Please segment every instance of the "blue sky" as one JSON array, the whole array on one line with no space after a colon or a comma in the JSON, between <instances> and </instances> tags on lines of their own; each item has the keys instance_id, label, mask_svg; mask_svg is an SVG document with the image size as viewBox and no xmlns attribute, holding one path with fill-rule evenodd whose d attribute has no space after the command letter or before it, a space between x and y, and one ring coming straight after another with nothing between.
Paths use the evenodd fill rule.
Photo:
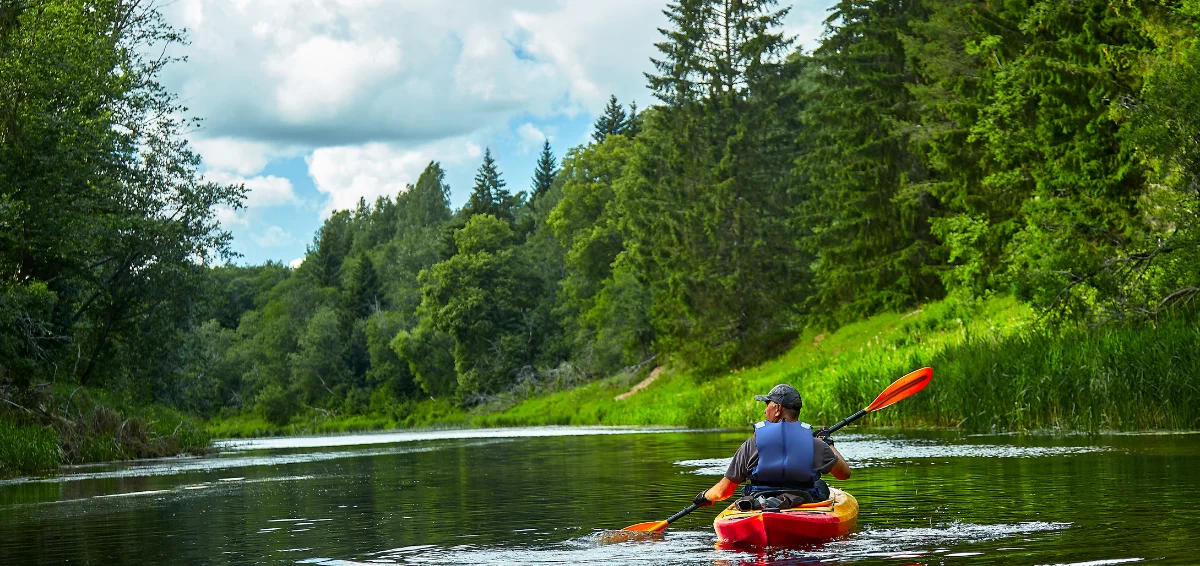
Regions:
<instances>
[{"instance_id":1,"label":"blue sky","mask_svg":"<svg viewBox=\"0 0 1200 566\"><path fill-rule=\"evenodd\" d=\"M589 139L591 126L611 94L644 107L654 102L642 78L667 19L660 13L666 3L649 0L553 0L428 2L421 0L177 0L162 7L167 20L188 32L190 44L176 48L172 55L188 57L164 70L163 82L204 125L189 138L202 157L205 176L220 183L244 183L250 191L244 209L218 211L223 227L232 233L241 264L299 260L328 213L380 195L395 195L415 179L431 159L441 162L452 190L452 206L465 202L485 148L490 148L511 191L527 190L542 139L549 139L556 157ZM785 30L808 50L815 46L832 0L793 2Z\"/></svg>"}]
</instances>

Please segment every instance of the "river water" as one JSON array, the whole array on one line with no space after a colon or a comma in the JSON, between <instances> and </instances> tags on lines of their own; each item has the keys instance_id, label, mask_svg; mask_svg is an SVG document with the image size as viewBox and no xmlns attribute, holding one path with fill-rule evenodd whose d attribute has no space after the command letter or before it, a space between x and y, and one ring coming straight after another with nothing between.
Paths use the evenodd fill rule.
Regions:
<instances>
[{"instance_id":1,"label":"river water","mask_svg":"<svg viewBox=\"0 0 1200 566\"><path fill-rule=\"evenodd\" d=\"M858 530L845 539L806 548L751 551L718 548L711 523L721 504L683 517L660 538L613 543L604 531L644 521L661 520L688 505L694 494L718 480L729 458L749 432L552 427L545 428L396 433L223 442L217 456L74 467L55 477L0 480L0 564L712 564L717 565L839 563L878 564L1200 564L1200 434L1021 436L882 431L840 435L838 446L855 470L852 479L835 483L856 496L861 506Z\"/></svg>"}]
</instances>

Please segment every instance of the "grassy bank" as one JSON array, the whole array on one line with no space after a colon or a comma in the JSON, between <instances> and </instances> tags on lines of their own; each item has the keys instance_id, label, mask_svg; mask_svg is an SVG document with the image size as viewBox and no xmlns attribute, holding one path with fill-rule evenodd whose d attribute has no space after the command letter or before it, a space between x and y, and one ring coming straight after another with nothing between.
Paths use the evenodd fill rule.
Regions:
<instances>
[{"instance_id":1,"label":"grassy bank","mask_svg":"<svg viewBox=\"0 0 1200 566\"><path fill-rule=\"evenodd\" d=\"M1163 428L1168 429L1200 429L1200 329L1191 315L1147 325L1112 325L1098 329L1047 330L1037 325L1033 311L1011 298L1003 297L977 302L941 301L907 313L886 313L842 327L833 333L806 332L785 355L760 365L709 378L699 378L685 371L665 369L650 385L620 401L616 398L644 378L649 371L597 380L578 387L523 399L498 412L494 407L467 412L444 400L404 403L385 414L331 418L323 413L307 413L284 427L273 426L251 414L210 422L209 432L218 437L335 433L418 427L477 427L543 425L652 425L706 427L742 427L761 418L763 406L751 399L783 381L796 385L805 397L802 418L818 425L833 422L867 405L889 382L913 369L934 366L935 379L925 392L864 420L875 426L955 427L971 431L1004 431L1061 428L1076 430Z\"/></svg>"},{"instance_id":2,"label":"grassy bank","mask_svg":"<svg viewBox=\"0 0 1200 566\"><path fill-rule=\"evenodd\" d=\"M211 420L207 426L207 431L215 438L242 438L268 436L313 435L429 427L466 428L474 426L473 416L448 399L399 402L381 412L363 415L339 416L313 410L307 411L295 417L286 425L282 426L270 423L257 413L248 412Z\"/></svg>"},{"instance_id":3,"label":"grassy bank","mask_svg":"<svg viewBox=\"0 0 1200 566\"><path fill-rule=\"evenodd\" d=\"M197 419L165 407L138 404L122 398L112 392L60 385L37 388L16 399L6 394L4 408L0 412L0 476L51 472L61 465L189 454L210 453L211 436Z\"/></svg>"},{"instance_id":4,"label":"grassy bank","mask_svg":"<svg viewBox=\"0 0 1200 566\"><path fill-rule=\"evenodd\" d=\"M1200 330L1193 316L1182 316L1152 325L1112 325L1097 329L1046 330L1035 324L1033 312L1009 297L969 304L944 300L911 313L881 315L844 327L829 335L807 333L788 354L762 365L704 381L682 372L665 372L653 385L621 402L614 398L628 387L619 380L600 381L578 389L526 401L504 413L477 416L478 425L557 424L674 425L701 427L738 427L761 419L762 405L751 400L780 381L795 384L804 396L803 418L817 424L829 424L866 406L889 382L914 369L930 365L936 370L932 384L921 394L864 420L874 425L955 427L970 431L1005 431L1061 428L1074 430L1191 429L1200 428Z\"/></svg>"}]
</instances>

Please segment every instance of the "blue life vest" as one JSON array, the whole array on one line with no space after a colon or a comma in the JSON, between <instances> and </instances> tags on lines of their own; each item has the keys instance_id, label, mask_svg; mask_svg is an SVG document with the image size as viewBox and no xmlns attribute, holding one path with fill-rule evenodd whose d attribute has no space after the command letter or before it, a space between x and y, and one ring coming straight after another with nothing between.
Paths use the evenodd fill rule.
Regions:
<instances>
[{"instance_id":1,"label":"blue life vest","mask_svg":"<svg viewBox=\"0 0 1200 566\"><path fill-rule=\"evenodd\" d=\"M758 463L751 475L747 491L751 492L784 489L806 489L813 488L820 472L814 469L814 437L811 425L798 421L773 423L765 421L756 424L754 440L758 451Z\"/></svg>"}]
</instances>

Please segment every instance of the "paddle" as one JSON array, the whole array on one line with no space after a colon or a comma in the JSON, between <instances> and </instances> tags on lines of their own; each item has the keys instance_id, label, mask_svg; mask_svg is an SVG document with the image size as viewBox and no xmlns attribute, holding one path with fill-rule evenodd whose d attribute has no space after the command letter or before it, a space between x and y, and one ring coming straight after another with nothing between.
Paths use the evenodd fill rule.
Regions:
<instances>
[{"instance_id":1,"label":"paddle","mask_svg":"<svg viewBox=\"0 0 1200 566\"><path fill-rule=\"evenodd\" d=\"M827 438L834 432L867 414L887 407L916 393L926 387L932 378L933 370L929 366L907 374L891 384L867 407L844 419L831 427L818 431L818 437Z\"/></svg>"},{"instance_id":2,"label":"paddle","mask_svg":"<svg viewBox=\"0 0 1200 566\"><path fill-rule=\"evenodd\" d=\"M670 517L664 521L654 521L635 524L621 530L625 531L633 531L654 533L663 531L673 522L699 508L695 503Z\"/></svg>"},{"instance_id":3,"label":"paddle","mask_svg":"<svg viewBox=\"0 0 1200 566\"><path fill-rule=\"evenodd\" d=\"M926 367L908 374L889 385L870 405L831 427L820 431L826 438L835 431L860 418L868 413L882 409L908 397L924 388L932 378L933 368ZM693 504L663 521L654 521L635 524L621 530L626 531L632 531L654 533L663 531L673 522L697 509L697 505Z\"/></svg>"}]
</instances>

